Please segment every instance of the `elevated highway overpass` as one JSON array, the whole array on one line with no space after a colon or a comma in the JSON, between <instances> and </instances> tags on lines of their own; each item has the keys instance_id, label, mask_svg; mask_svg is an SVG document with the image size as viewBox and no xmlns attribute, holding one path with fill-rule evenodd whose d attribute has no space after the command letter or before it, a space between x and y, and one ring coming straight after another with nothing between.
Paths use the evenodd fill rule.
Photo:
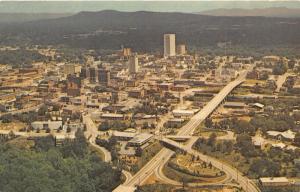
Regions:
<instances>
[{"instance_id":1,"label":"elevated highway overpass","mask_svg":"<svg viewBox=\"0 0 300 192\"><path fill-rule=\"evenodd\" d=\"M212 114L229 94L239 85L244 82L246 75L247 71L243 71L236 80L233 81L228 84L201 110L190 119L191 120L180 129L177 134L179 136L187 136L192 135L195 129L208 117ZM131 187L143 184L154 172L160 165L168 161L174 153L171 149L164 148L155 155L155 156L128 181L125 185ZM238 179L237 181L242 188L247 192L258 192L260 191L255 184L251 182L246 178ZM226 171L230 176L234 177L238 171L230 166L226 168L230 171ZM223 166L223 163L216 159L214 159L215 163L213 164L219 169L219 165ZM189 142L187 149L191 147L193 143ZM206 156L207 159L211 157ZM197 140L191 140L194 142ZM200 156L199 152L200 159L203 155ZM116 187L116 192L118 189Z\"/></svg>"}]
</instances>

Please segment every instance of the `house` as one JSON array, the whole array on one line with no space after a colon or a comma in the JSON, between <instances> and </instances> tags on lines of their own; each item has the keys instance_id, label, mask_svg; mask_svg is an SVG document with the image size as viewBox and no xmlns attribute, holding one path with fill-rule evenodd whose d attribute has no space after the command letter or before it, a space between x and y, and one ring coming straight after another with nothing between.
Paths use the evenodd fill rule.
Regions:
<instances>
[{"instance_id":1,"label":"house","mask_svg":"<svg viewBox=\"0 0 300 192\"><path fill-rule=\"evenodd\" d=\"M295 137L296 133L290 130L288 130L283 132L275 131L267 131L267 136L274 139L285 141L293 141Z\"/></svg>"}]
</instances>

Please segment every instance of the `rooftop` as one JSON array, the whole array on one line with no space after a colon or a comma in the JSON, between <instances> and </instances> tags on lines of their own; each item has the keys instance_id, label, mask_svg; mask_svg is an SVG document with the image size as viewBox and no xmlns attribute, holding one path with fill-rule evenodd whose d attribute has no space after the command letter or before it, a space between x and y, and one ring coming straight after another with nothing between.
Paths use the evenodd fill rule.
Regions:
<instances>
[{"instance_id":1,"label":"rooftop","mask_svg":"<svg viewBox=\"0 0 300 192\"><path fill-rule=\"evenodd\" d=\"M260 181L263 183L278 183L285 182L289 182L289 180L285 177L262 177L264 178L260 178Z\"/></svg>"},{"instance_id":2,"label":"rooftop","mask_svg":"<svg viewBox=\"0 0 300 192\"><path fill-rule=\"evenodd\" d=\"M142 133L137 135L134 137L134 138L129 141L129 142L134 143L141 143L145 142L145 141L150 139L150 138L154 136L151 134L146 133Z\"/></svg>"}]
</instances>

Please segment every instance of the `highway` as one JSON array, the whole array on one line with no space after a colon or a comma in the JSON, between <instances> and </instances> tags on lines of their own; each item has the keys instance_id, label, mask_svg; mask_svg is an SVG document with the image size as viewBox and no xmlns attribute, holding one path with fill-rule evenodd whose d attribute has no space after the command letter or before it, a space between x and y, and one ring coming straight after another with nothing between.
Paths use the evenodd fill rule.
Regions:
<instances>
[{"instance_id":1,"label":"highway","mask_svg":"<svg viewBox=\"0 0 300 192\"><path fill-rule=\"evenodd\" d=\"M177 134L183 136L192 135L195 129L219 106L230 92L236 87L242 83L245 79L247 71L243 71L236 80L233 81L226 85L205 107L192 117L190 121L179 130ZM147 164L134 175L130 181L126 183L126 186L135 186L140 185L145 182L150 175L153 174L156 169L170 159L174 152L166 148L164 148L156 154ZM211 161L213 165L222 170L228 174L233 178L236 176L236 180L240 185L246 192L258 192L260 191L253 182L250 182L247 177L242 177L237 170L229 165L226 165L218 160L208 156L204 156L200 153L190 149L193 143L188 143L188 149L192 153L196 153L201 159L206 158L206 160ZM191 141L195 143L195 140Z\"/></svg>"}]
</instances>

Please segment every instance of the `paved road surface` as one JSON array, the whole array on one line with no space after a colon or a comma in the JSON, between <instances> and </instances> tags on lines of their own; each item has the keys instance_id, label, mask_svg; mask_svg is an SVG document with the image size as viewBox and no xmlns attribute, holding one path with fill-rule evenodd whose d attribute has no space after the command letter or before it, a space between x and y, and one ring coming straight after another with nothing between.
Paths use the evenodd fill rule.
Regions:
<instances>
[{"instance_id":1,"label":"paved road surface","mask_svg":"<svg viewBox=\"0 0 300 192\"><path fill-rule=\"evenodd\" d=\"M180 129L177 135L191 135L194 131L200 124L204 120L218 107L230 92L244 81L247 72L243 72L235 81L231 82L220 91L203 109L194 116L191 119L187 124ZM154 171L158 167L170 158L174 152L168 149L164 148L159 152L135 175L132 178L127 184L127 186L132 186L141 185ZM244 188L246 192L257 192L259 191L254 184L249 182L250 181L243 179L237 179L238 183ZM228 166L226 171L233 177L236 175L238 175L236 170ZM215 165L219 165L221 163L217 160L213 160Z\"/></svg>"},{"instance_id":2,"label":"paved road surface","mask_svg":"<svg viewBox=\"0 0 300 192\"><path fill-rule=\"evenodd\" d=\"M104 148L100 146L95 143L95 140L98 134L98 130L96 126L90 117L90 115L86 115L84 116L83 117L83 121L86 125L87 126L87 130L86 130L85 134L89 141L91 145L99 149L103 152L104 156L104 161L107 162L111 162L111 153L107 150Z\"/></svg>"}]
</instances>

